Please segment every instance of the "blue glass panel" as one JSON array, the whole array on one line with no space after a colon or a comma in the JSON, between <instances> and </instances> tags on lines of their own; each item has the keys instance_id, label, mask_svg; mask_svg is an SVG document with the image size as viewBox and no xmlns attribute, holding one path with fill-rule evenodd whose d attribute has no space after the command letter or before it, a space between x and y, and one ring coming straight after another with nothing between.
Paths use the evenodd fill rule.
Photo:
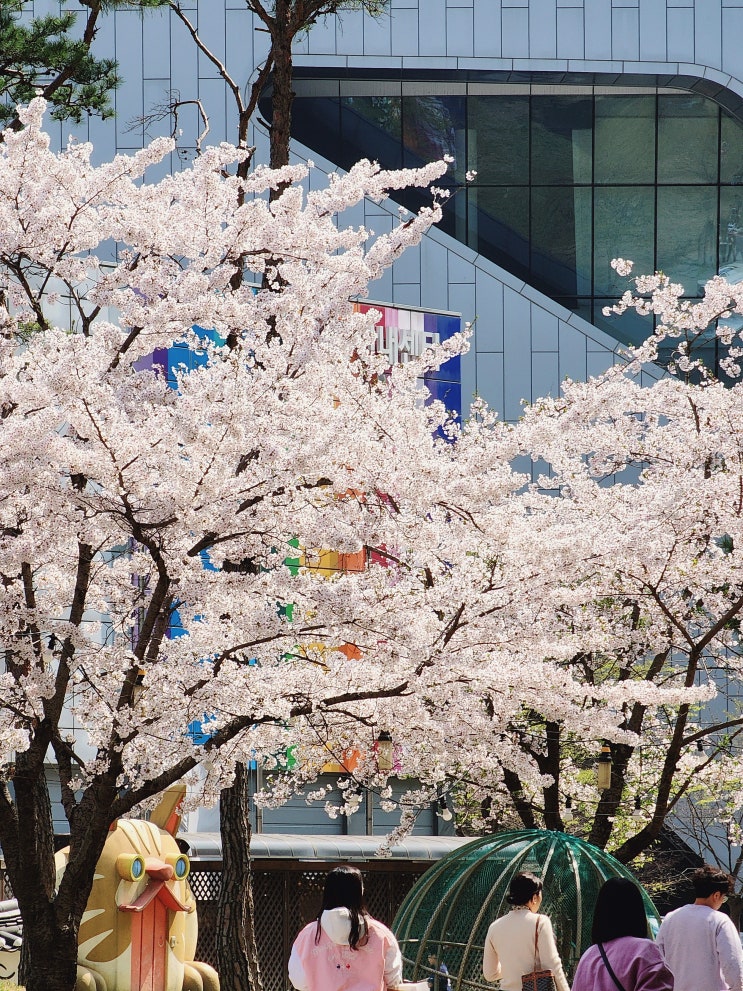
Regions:
<instances>
[{"instance_id":1,"label":"blue glass panel","mask_svg":"<svg viewBox=\"0 0 743 991\"><path fill-rule=\"evenodd\" d=\"M379 96L365 96L341 97L342 123L345 141L353 138L355 124L359 123L363 126L371 126L377 131L381 131L399 144L402 132L401 127L402 101L400 96L387 95ZM361 136L366 137L367 132L363 131Z\"/></svg>"},{"instance_id":2,"label":"blue glass panel","mask_svg":"<svg viewBox=\"0 0 743 991\"><path fill-rule=\"evenodd\" d=\"M323 155L335 163L342 164L344 155L341 139L341 127L340 120L341 110L339 100L331 98L305 97L294 101L292 112L292 135L310 148L323 148ZM367 153L356 157L370 157Z\"/></svg>"},{"instance_id":3,"label":"blue glass panel","mask_svg":"<svg viewBox=\"0 0 743 991\"><path fill-rule=\"evenodd\" d=\"M652 186L605 186L594 189L594 294L618 297L631 285L627 279L619 276L611 266L612 259L619 257L634 260L634 274L654 272L655 191Z\"/></svg>"},{"instance_id":4,"label":"blue glass panel","mask_svg":"<svg viewBox=\"0 0 743 991\"><path fill-rule=\"evenodd\" d=\"M743 123L723 111L721 118L720 173L720 179L722 183L737 185L743 184Z\"/></svg>"},{"instance_id":5,"label":"blue glass panel","mask_svg":"<svg viewBox=\"0 0 743 991\"><path fill-rule=\"evenodd\" d=\"M719 234L717 246L718 252L718 259L720 268L727 267L743 261L743 190L733 186L722 188L720 192ZM729 281L738 282L743 280L743 276L736 278L726 275ZM715 245L709 245L708 249L713 249Z\"/></svg>"},{"instance_id":6,"label":"blue glass panel","mask_svg":"<svg viewBox=\"0 0 743 991\"><path fill-rule=\"evenodd\" d=\"M468 103L468 134L467 165L468 169L477 171L476 184L493 185L529 185L529 97L525 95L471 96Z\"/></svg>"},{"instance_id":7,"label":"blue glass panel","mask_svg":"<svg viewBox=\"0 0 743 991\"><path fill-rule=\"evenodd\" d=\"M586 96L536 96L532 98L531 155L531 180L533 184L560 184L587 183L592 181L591 150L592 146L593 100Z\"/></svg>"},{"instance_id":8,"label":"blue glass panel","mask_svg":"<svg viewBox=\"0 0 743 991\"><path fill-rule=\"evenodd\" d=\"M455 315L425 313L424 318L426 329L428 329L429 322L436 325L437 332L441 335L441 339L445 340L451 337L460 331L460 318Z\"/></svg>"},{"instance_id":9,"label":"blue glass panel","mask_svg":"<svg viewBox=\"0 0 743 991\"><path fill-rule=\"evenodd\" d=\"M657 182L662 183L716 183L718 179L718 125L719 113L716 105L703 97L685 93L681 94L665 94L658 97L658 159Z\"/></svg>"},{"instance_id":10,"label":"blue glass panel","mask_svg":"<svg viewBox=\"0 0 743 991\"><path fill-rule=\"evenodd\" d=\"M444 404L447 410L454 412L461 417L461 386L459 382L444 381L440 379L434 379L426 376L424 380L433 400L439 400Z\"/></svg>"},{"instance_id":11,"label":"blue glass panel","mask_svg":"<svg viewBox=\"0 0 743 991\"><path fill-rule=\"evenodd\" d=\"M461 181L466 170L465 143L465 99L461 97L445 96L405 97L402 102L402 134L404 150L403 164L408 167L417 167L450 156L453 160L446 176L438 181L442 185L453 181L455 177Z\"/></svg>"},{"instance_id":12,"label":"blue glass panel","mask_svg":"<svg viewBox=\"0 0 743 991\"><path fill-rule=\"evenodd\" d=\"M529 190L527 186L479 186L468 189L468 242L471 247L517 274L521 270L528 271L530 253L529 244ZM514 263L521 268L514 271Z\"/></svg>"},{"instance_id":13,"label":"blue glass panel","mask_svg":"<svg viewBox=\"0 0 743 991\"><path fill-rule=\"evenodd\" d=\"M657 267L670 275L684 286L685 293L692 297L701 295L702 285L717 272L716 247L715 241L718 228L718 190L716 186L669 186L657 188Z\"/></svg>"},{"instance_id":14,"label":"blue glass panel","mask_svg":"<svg viewBox=\"0 0 743 991\"><path fill-rule=\"evenodd\" d=\"M531 271L540 284L547 286L553 295L590 295L592 222L591 217L591 189L576 187L534 187L531 191Z\"/></svg>"},{"instance_id":15,"label":"blue glass panel","mask_svg":"<svg viewBox=\"0 0 743 991\"><path fill-rule=\"evenodd\" d=\"M314 129L324 120L328 120L328 126L333 126L333 108L318 101L307 111L307 123L312 132L304 143L319 150L333 161L347 169L355 162L363 158L379 161L384 168L396 169L402 167L401 120L401 98L389 96L373 97L354 97L341 98L337 124L339 149L337 158L328 155L318 140L319 135ZM295 105L305 104L303 100L296 100ZM327 105L335 102L327 100Z\"/></svg>"},{"instance_id":16,"label":"blue glass panel","mask_svg":"<svg viewBox=\"0 0 743 991\"><path fill-rule=\"evenodd\" d=\"M595 104L594 153L594 179L595 183L652 184L655 179L655 153L656 101L653 95L632 96L623 94L619 96L597 96Z\"/></svg>"}]
</instances>

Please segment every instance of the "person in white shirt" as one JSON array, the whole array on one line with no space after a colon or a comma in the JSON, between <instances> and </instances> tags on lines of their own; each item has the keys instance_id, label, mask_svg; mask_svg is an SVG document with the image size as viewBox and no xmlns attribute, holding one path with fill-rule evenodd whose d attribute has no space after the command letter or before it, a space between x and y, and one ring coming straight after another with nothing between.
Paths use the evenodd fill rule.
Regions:
<instances>
[{"instance_id":1,"label":"person in white shirt","mask_svg":"<svg viewBox=\"0 0 743 991\"><path fill-rule=\"evenodd\" d=\"M537 913L542 901L542 881L530 872L520 872L511 879L507 900L512 907L509 913L493 922L488 930L485 942L483 961L483 974L488 982L500 981L501 991L522 991L522 976L535 970L535 936L537 944L537 969L552 970L557 991L570 991L559 956L550 919Z\"/></svg>"},{"instance_id":2,"label":"person in white shirt","mask_svg":"<svg viewBox=\"0 0 743 991\"><path fill-rule=\"evenodd\" d=\"M740 936L731 919L720 911L731 889L731 879L726 873L708 864L694 872L693 879L695 902L667 914L658 931L657 943L674 978L674 991L743 991L743 953Z\"/></svg>"}]
</instances>

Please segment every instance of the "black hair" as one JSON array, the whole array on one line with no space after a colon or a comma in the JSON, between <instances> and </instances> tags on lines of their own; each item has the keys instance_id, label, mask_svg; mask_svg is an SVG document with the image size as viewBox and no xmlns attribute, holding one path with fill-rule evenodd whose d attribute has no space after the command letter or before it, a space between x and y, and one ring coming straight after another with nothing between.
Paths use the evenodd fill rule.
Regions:
<instances>
[{"instance_id":1,"label":"black hair","mask_svg":"<svg viewBox=\"0 0 743 991\"><path fill-rule=\"evenodd\" d=\"M718 891L728 895L731 891L730 875L712 865L705 865L694 871L692 881L696 898L706 898Z\"/></svg>"},{"instance_id":2,"label":"black hair","mask_svg":"<svg viewBox=\"0 0 743 991\"><path fill-rule=\"evenodd\" d=\"M510 882L509 889L506 900L511 906L525 906L537 894L542 892L543 886L543 882L534 874L530 872L519 872L513 876Z\"/></svg>"},{"instance_id":3,"label":"black hair","mask_svg":"<svg viewBox=\"0 0 743 991\"><path fill-rule=\"evenodd\" d=\"M341 865L330 871L326 877L321 908L317 916L317 925L314 943L319 943L321 935L321 917L324 911L345 906L350 912L351 924L349 939L349 947L355 951L359 945L365 945L368 931L367 919L368 913L364 900L363 879L360 870L350 865Z\"/></svg>"},{"instance_id":4,"label":"black hair","mask_svg":"<svg viewBox=\"0 0 743 991\"><path fill-rule=\"evenodd\" d=\"M621 877L612 877L606 880L599 891L593 917L592 932L592 943L601 943L625 936L648 938L648 924L645 906L640 888L629 879Z\"/></svg>"}]
</instances>

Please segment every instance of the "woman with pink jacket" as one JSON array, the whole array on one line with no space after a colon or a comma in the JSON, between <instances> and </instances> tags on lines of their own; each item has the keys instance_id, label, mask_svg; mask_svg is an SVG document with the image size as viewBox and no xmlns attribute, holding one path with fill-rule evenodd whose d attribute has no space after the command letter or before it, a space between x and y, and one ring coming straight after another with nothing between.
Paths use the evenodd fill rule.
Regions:
<instances>
[{"instance_id":1,"label":"woman with pink jacket","mask_svg":"<svg viewBox=\"0 0 743 991\"><path fill-rule=\"evenodd\" d=\"M364 903L362 875L357 868L345 864L332 870L326 878L321 909L316 920L303 928L293 944L288 967L290 980L296 991L384 991L402 986L402 960L396 937L386 926L369 916Z\"/></svg>"}]
</instances>

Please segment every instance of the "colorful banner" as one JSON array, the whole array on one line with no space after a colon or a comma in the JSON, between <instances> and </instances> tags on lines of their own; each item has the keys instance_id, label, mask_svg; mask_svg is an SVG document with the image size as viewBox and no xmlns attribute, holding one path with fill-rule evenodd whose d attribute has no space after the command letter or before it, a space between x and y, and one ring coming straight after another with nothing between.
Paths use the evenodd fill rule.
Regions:
<instances>
[{"instance_id":1,"label":"colorful banner","mask_svg":"<svg viewBox=\"0 0 743 991\"><path fill-rule=\"evenodd\" d=\"M443 342L461 331L461 317L456 314L393 306L380 303L354 303L354 309L358 312L379 311L380 317L377 323L377 351L387 353L392 364L405 363L410 357L422 354L426 347ZM442 401L447 409L461 416L462 407L461 392L461 358L457 356L447 361L441 368L424 376L423 380L433 399Z\"/></svg>"}]
</instances>

